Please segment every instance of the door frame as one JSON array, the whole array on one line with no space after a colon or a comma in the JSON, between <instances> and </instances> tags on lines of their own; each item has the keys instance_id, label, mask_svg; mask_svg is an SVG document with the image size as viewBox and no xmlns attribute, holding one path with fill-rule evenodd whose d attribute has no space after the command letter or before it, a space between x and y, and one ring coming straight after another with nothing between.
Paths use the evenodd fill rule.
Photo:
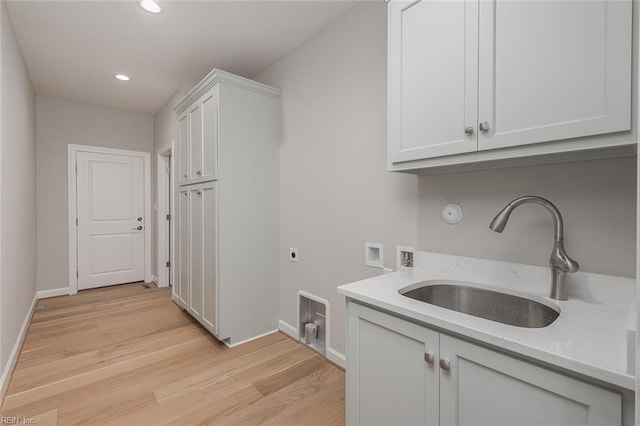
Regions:
<instances>
[{"instance_id":1,"label":"door frame","mask_svg":"<svg viewBox=\"0 0 640 426\"><path fill-rule=\"evenodd\" d=\"M78 245L76 220L77 214L77 183L76 164L77 154L81 152L135 157L143 159L144 211L145 218L149 218L147 222L150 226L144 225L144 279L146 283L152 281L151 260L151 232L153 226L151 212L151 186L150 153L137 151L107 148L73 144L68 144L68 214L69 270L69 295L78 294L78 278L77 273L78 269L77 246Z\"/></svg>"},{"instance_id":2,"label":"door frame","mask_svg":"<svg viewBox=\"0 0 640 426\"><path fill-rule=\"evenodd\" d=\"M156 213L156 275L158 287L168 287L170 283L175 284L175 261L174 257L175 237L175 158L174 153L175 145L175 141L171 140L171 144L160 148L156 154L156 199L158 207ZM169 240L167 241L164 226L159 226L166 219L161 216L163 211L168 211L171 218L169 225ZM167 188L165 176L160 166L164 162L166 157L169 157L170 182ZM169 274L166 270L165 260L161 258L160 254L166 252L167 244L169 247L169 261L171 265ZM166 194L170 194L168 201Z\"/></svg>"}]
</instances>

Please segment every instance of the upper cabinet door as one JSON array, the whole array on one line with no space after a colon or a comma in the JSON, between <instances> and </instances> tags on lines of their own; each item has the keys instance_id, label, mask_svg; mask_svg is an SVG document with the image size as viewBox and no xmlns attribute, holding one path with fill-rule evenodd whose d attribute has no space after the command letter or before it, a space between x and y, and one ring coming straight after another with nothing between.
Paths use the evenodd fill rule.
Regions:
<instances>
[{"instance_id":1,"label":"upper cabinet door","mask_svg":"<svg viewBox=\"0 0 640 426\"><path fill-rule=\"evenodd\" d=\"M198 102L190 108L188 113L189 117L190 139L190 174L189 179L192 181L198 181L202 176L203 152L203 125L202 104Z\"/></svg>"},{"instance_id":2,"label":"upper cabinet door","mask_svg":"<svg viewBox=\"0 0 640 426\"><path fill-rule=\"evenodd\" d=\"M486 123L485 130L479 132L478 149L484 150L629 130L631 125L631 78L632 2L628 0L602 1L497 1L480 1L479 38L479 123Z\"/></svg>"},{"instance_id":3,"label":"upper cabinet door","mask_svg":"<svg viewBox=\"0 0 640 426\"><path fill-rule=\"evenodd\" d=\"M200 178L204 180L213 180L217 179L218 145L218 128L217 124L218 110L218 97L213 89L203 96L201 107L202 109L202 157L201 174Z\"/></svg>"},{"instance_id":4,"label":"upper cabinet door","mask_svg":"<svg viewBox=\"0 0 640 426\"><path fill-rule=\"evenodd\" d=\"M440 1L422 0L414 1L392 0L388 5L389 57L389 136L389 154L392 163L476 151L478 39L478 1Z\"/></svg>"},{"instance_id":5,"label":"upper cabinet door","mask_svg":"<svg viewBox=\"0 0 640 426\"><path fill-rule=\"evenodd\" d=\"M187 113L185 113L179 117L179 144L178 148L179 154L179 169L178 180L180 185L188 184L189 178L189 161L190 155L189 132L189 118Z\"/></svg>"}]
</instances>

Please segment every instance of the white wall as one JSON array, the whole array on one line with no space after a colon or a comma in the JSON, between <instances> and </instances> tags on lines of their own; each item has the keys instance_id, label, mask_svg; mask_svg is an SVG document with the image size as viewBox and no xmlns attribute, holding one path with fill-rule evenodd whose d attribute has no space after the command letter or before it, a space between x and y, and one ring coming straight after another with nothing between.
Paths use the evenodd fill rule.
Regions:
<instances>
[{"instance_id":1,"label":"white wall","mask_svg":"<svg viewBox=\"0 0 640 426\"><path fill-rule=\"evenodd\" d=\"M67 160L67 144L77 144L149 152L153 152L153 119L151 115L138 114L80 103L38 96L36 100L37 166L37 201L38 251L37 274L38 290L47 290L69 287L68 265ZM154 186L155 179L151 178Z\"/></svg>"},{"instance_id":2,"label":"white wall","mask_svg":"<svg viewBox=\"0 0 640 426\"><path fill-rule=\"evenodd\" d=\"M0 226L1 232L0 245L0 373L5 372L11 352L15 345L22 325L28 314L36 293L36 176L35 95L3 1L0 5L1 25L1 61L0 72L1 80L0 89L1 94L0 185Z\"/></svg>"},{"instance_id":3,"label":"white wall","mask_svg":"<svg viewBox=\"0 0 640 426\"><path fill-rule=\"evenodd\" d=\"M345 311L344 298L336 293L336 286L375 275L381 271L364 266L364 242L368 241L384 243L386 266L395 268L395 245L414 245L416 241L417 181L416 176L386 173L386 14L384 1L359 5L280 61L261 73L256 79L282 89L282 142L280 155L280 319L296 327L296 293L301 289L329 300L331 307L331 346L343 354L345 350ZM288 247L299 248L299 264L288 261Z\"/></svg>"},{"instance_id":4,"label":"white wall","mask_svg":"<svg viewBox=\"0 0 640 426\"><path fill-rule=\"evenodd\" d=\"M178 142L178 126L177 117L173 109L189 90L191 86L183 85L172 96L162 109L155 114L153 118L153 146L152 163L154 163L153 169L157 171L157 153L162 152L171 147L172 141ZM157 245L154 243L153 247L152 268L154 275L158 276L157 269ZM155 186L154 184L153 197L153 203L156 204L158 199ZM158 232L158 228L154 226L154 241L157 241ZM158 177L153 176L154 183ZM171 178L175 177L174 173Z\"/></svg>"},{"instance_id":5,"label":"white wall","mask_svg":"<svg viewBox=\"0 0 640 426\"><path fill-rule=\"evenodd\" d=\"M512 215L502 235L492 231L487 227L495 215L511 200L522 195L541 195L556 204L564 218L565 228L565 247L569 255L580 264L583 271L631 277L635 277L636 162L634 157L583 162L419 177L418 245L419 249L455 254L546 266L552 249L554 231L551 215L539 205L521 205ZM441 218L441 209L448 203L457 203L463 208L463 219L458 225L448 225Z\"/></svg>"}]
</instances>

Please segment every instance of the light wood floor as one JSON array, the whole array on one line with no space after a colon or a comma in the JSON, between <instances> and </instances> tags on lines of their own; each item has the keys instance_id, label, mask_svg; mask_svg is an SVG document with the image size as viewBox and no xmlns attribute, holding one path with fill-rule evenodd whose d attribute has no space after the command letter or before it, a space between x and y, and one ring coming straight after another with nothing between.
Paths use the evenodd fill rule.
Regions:
<instances>
[{"instance_id":1,"label":"light wood floor","mask_svg":"<svg viewBox=\"0 0 640 426\"><path fill-rule=\"evenodd\" d=\"M42 300L38 304L44 307L35 312L0 414L34 419L35 424L116 424L120 425L201 424L251 424L344 425L344 373L312 351L279 332L231 349L218 342L170 300L170 289L144 288L140 283L114 287L85 291L77 295Z\"/></svg>"}]
</instances>

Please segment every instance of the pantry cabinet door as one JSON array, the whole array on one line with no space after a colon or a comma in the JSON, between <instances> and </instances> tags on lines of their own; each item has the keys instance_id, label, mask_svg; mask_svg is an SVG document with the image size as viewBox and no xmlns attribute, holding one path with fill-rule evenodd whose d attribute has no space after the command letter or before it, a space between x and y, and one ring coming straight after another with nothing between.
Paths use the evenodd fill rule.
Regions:
<instances>
[{"instance_id":1,"label":"pantry cabinet door","mask_svg":"<svg viewBox=\"0 0 640 426\"><path fill-rule=\"evenodd\" d=\"M190 251L189 236L190 222L189 199L189 193L188 189L184 188L179 191L177 203L178 207L178 220L177 235L178 247L176 255L177 262L176 267L176 282L173 289L174 298L182 308L186 309L188 305L188 300L189 282L190 276L189 272L190 268Z\"/></svg>"},{"instance_id":2,"label":"pantry cabinet door","mask_svg":"<svg viewBox=\"0 0 640 426\"><path fill-rule=\"evenodd\" d=\"M217 316L218 311L217 262L217 204L216 189L217 185L213 182L210 182L201 186L202 229L202 297L203 301L202 312L202 324L211 332L216 336L218 323Z\"/></svg>"},{"instance_id":3,"label":"pantry cabinet door","mask_svg":"<svg viewBox=\"0 0 640 426\"><path fill-rule=\"evenodd\" d=\"M631 78L632 0L520 1L498 0L494 1L480 1L479 54L479 123L486 123L487 130L478 133L478 149L483 150L523 145L629 130L631 123Z\"/></svg>"},{"instance_id":4,"label":"pantry cabinet door","mask_svg":"<svg viewBox=\"0 0 640 426\"><path fill-rule=\"evenodd\" d=\"M202 248L204 240L202 231L203 227L203 195L202 190L198 187L190 187L189 192L190 228L189 246L190 252L190 276L189 299L189 312L197 319L201 321L202 317L203 299L203 252Z\"/></svg>"},{"instance_id":5,"label":"pantry cabinet door","mask_svg":"<svg viewBox=\"0 0 640 426\"><path fill-rule=\"evenodd\" d=\"M184 185L189 183L189 169L190 151L189 128L189 117L187 113L185 113L179 117L178 125L179 129L178 154L178 179L179 185Z\"/></svg>"},{"instance_id":6,"label":"pantry cabinet door","mask_svg":"<svg viewBox=\"0 0 640 426\"><path fill-rule=\"evenodd\" d=\"M199 180L202 176L203 152L203 123L202 104L198 102L190 108L188 113L189 117L189 128L190 150L190 166L189 179L191 182Z\"/></svg>"},{"instance_id":7,"label":"pantry cabinet door","mask_svg":"<svg viewBox=\"0 0 640 426\"><path fill-rule=\"evenodd\" d=\"M449 1L419 0L415 1L393 0L388 5L389 68L388 93L388 134L389 156L392 163L477 151L476 125L477 120L478 1L453 0Z\"/></svg>"},{"instance_id":8,"label":"pantry cabinet door","mask_svg":"<svg viewBox=\"0 0 640 426\"><path fill-rule=\"evenodd\" d=\"M531 426L579 425L590 426L621 425L622 402L620 394L595 386L497 352L446 335L440 334L440 359L446 367L441 369L440 384L440 425L479 426Z\"/></svg>"},{"instance_id":9,"label":"pantry cabinet door","mask_svg":"<svg viewBox=\"0 0 640 426\"><path fill-rule=\"evenodd\" d=\"M217 179L218 149L218 102L217 89L212 89L204 95L201 102L202 114L202 160L201 173L200 177L203 181L207 181Z\"/></svg>"},{"instance_id":10,"label":"pantry cabinet door","mask_svg":"<svg viewBox=\"0 0 640 426\"><path fill-rule=\"evenodd\" d=\"M437 366L438 334L423 327L351 302L348 305L348 328L346 405L347 425L438 425L439 420L438 405L438 370Z\"/></svg>"}]
</instances>

